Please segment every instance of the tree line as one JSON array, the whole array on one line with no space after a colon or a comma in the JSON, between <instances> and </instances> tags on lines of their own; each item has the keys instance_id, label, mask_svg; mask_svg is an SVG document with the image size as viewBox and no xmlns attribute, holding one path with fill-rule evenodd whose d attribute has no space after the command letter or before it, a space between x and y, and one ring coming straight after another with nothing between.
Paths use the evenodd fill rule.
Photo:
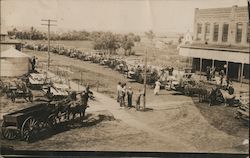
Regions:
<instances>
[{"instance_id":1,"label":"tree line","mask_svg":"<svg viewBox=\"0 0 250 158\"><path fill-rule=\"evenodd\" d=\"M60 34L52 32L51 31L50 38L52 40L81 40L92 41L93 43L93 48L96 50L101 50L107 53L111 54L115 54L119 48L123 48L125 56L126 55L130 55L134 54L134 50L133 52L132 49L135 45L136 42L140 42L141 40L140 36L132 33L124 34L116 34L111 32L97 31L87 32L89 31L78 31L74 30L72 31L64 32ZM28 30L24 31L20 31L15 28L13 30L9 31L8 30L8 35L13 38L17 39L30 40L46 40L47 38L47 34L38 30L33 27L32 27Z\"/></svg>"}]
</instances>

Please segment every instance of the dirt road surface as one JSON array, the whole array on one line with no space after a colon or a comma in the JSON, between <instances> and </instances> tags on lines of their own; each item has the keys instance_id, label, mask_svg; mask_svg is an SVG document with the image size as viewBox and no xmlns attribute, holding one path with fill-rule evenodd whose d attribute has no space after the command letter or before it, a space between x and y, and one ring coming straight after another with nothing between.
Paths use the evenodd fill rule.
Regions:
<instances>
[{"instance_id":1,"label":"dirt road surface","mask_svg":"<svg viewBox=\"0 0 250 158\"><path fill-rule=\"evenodd\" d=\"M142 85L128 80L122 75L110 69L99 65L70 58L63 56L52 54L51 57L53 65L67 65L82 70L86 76L92 78L92 80L99 80L101 84L97 92L93 92L97 100L89 102L90 108L87 109L87 116L83 122L75 122L68 126L64 130L51 135L47 138L32 143L28 143L19 141L12 141L2 140L2 144L13 146L18 149L41 150L103 150L112 151L116 150L121 151L177 151L200 152L248 152L248 145L241 145L245 139L249 139L249 135L248 128L243 125L240 121L234 118L235 109L230 107L225 108L220 106L208 107L208 105L199 103L196 98L187 97L175 92L162 90L158 96L154 96L152 89L148 88L146 104L148 109L146 112L137 111L133 108L129 109L119 107L115 100L115 92L117 81L125 81L136 91L142 88ZM24 51L29 55L34 55L38 56L40 62L46 61L47 55L45 52ZM78 88L78 85L71 83L71 87ZM91 90L96 90L95 87Z\"/></svg>"}]
</instances>

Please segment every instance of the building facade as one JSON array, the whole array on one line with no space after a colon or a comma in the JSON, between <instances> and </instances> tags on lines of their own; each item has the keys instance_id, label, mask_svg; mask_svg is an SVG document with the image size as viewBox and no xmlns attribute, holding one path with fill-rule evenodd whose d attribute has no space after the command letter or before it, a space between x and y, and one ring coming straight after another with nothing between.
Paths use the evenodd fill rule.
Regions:
<instances>
[{"instance_id":1,"label":"building facade","mask_svg":"<svg viewBox=\"0 0 250 158\"><path fill-rule=\"evenodd\" d=\"M232 6L233 7L223 8L201 9L196 8L194 16L194 35L192 44L182 45L179 52L180 55L192 58L192 66L194 70L200 72L204 72L207 66L214 67L216 68L217 72L223 69L228 77L234 80L240 81L249 82L249 58L250 30L248 12L248 8L244 7Z\"/></svg>"},{"instance_id":2,"label":"building facade","mask_svg":"<svg viewBox=\"0 0 250 158\"><path fill-rule=\"evenodd\" d=\"M194 38L197 43L204 43L206 42L210 44L227 45L233 45L249 47L250 38L249 33L250 35L250 28L248 24L248 9L247 7L243 7L233 6L234 7L226 8L204 9L200 9L196 8L195 10L194 25Z\"/></svg>"}]
</instances>

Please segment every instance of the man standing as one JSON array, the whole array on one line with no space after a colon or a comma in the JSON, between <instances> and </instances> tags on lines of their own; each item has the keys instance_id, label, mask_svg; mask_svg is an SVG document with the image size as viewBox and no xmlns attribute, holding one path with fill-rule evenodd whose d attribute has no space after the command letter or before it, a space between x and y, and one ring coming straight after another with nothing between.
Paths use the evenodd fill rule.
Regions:
<instances>
[{"instance_id":1,"label":"man standing","mask_svg":"<svg viewBox=\"0 0 250 158\"><path fill-rule=\"evenodd\" d=\"M120 104L121 108L123 106L125 106L125 102L126 90L126 83L123 83L121 87L121 91L120 96L121 96L120 100Z\"/></svg>"},{"instance_id":2,"label":"man standing","mask_svg":"<svg viewBox=\"0 0 250 158\"><path fill-rule=\"evenodd\" d=\"M143 94L141 90L140 89L136 100L136 109L137 111L140 110L140 105L141 97Z\"/></svg>"},{"instance_id":3,"label":"man standing","mask_svg":"<svg viewBox=\"0 0 250 158\"><path fill-rule=\"evenodd\" d=\"M36 64L36 59L34 55L31 62L32 66L32 70L34 73Z\"/></svg>"},{"instance_id":4,"label":"man standing","mask_svg":"<svg viewBox=\"0 0 250 158\"><path fill-rule=\"evenodd\" d=\"M119 102L120 98L119 99L121 91L122 87L121 86L121 82L118 82L117 89L117 102Z\"/></svg>"},{"instance_id":5,"label":"man standing","mask_svg":"<svg viewBox=\"0 0 250 158\"><path fill-rule=\"evenodd\" d=\"M206 69L206 73L207 81L211 80L210 79L210 66L207 66Z\"/></svg>"},{"instance_id":6,"label":"man standing","mask_svg":"<svg viewBox=\"0 0 250 158\"><path fill-rule=\"evenodd\" d=\"M127 96L128 104L128 108L131 108L132 106L132 100L133 92L131 87L129 87L129 89L127 91Z\"/></svg>"},{"instance_id":7,"label":"man standing","mask_svg":"<svg viewBox=\"0 0 250 158\"><path fill-rule=\"evenodd\" d=\"M220 78L220 85L224 84L223 83L224 75L224 70L223 69L219 72Z\"/></svg>"},{"instance_id":8,"label":"man standing","mask_svg":"<svg viewBox=\"0 0 250 158\"><path fill-rule=\"evenodd\" d=\"M173 74L174 68L172 66L169 70L169 76L173 76Z\"/></svg>"}]
</instances>

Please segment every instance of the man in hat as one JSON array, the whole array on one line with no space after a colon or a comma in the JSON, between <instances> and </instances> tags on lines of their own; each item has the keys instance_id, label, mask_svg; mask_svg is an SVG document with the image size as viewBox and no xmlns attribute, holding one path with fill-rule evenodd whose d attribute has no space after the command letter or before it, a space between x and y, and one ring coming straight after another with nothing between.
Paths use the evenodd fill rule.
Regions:
<instances>
[{"instance_id":1,"label":"man in hat","mask_svg":"<svg viewBox=\"0 0 250 158\"><path fill-rule=\"evenodd\" d=\"M128 108L131 108L132 106L132 100L133 92L131 87L129 87L127 91L127 98L128 104Z\"/></svg>"},{"instance_id":2,"label":"man in hat","mask_svg":"<svg viewBox=\"0 0 250 158\"><path fill-rule=\"evenodd\" d=\"M140 106L141 98L143 95L145 98L145 93L144 89L142 90L139 89L136 101L136 109L137 111L140 110Z\"/></svg>"},{"instance_id":3,"label":"man in hat","mask_svg":"<svg viewBox=\"0 0 250 158\"><path fill-rule=\"evenodd\" d=\"M120 98L121 88L122 90L121 83L122 82L118 82L117 87L117 102L119 102Z\"/></svg>"}]
</instances>

